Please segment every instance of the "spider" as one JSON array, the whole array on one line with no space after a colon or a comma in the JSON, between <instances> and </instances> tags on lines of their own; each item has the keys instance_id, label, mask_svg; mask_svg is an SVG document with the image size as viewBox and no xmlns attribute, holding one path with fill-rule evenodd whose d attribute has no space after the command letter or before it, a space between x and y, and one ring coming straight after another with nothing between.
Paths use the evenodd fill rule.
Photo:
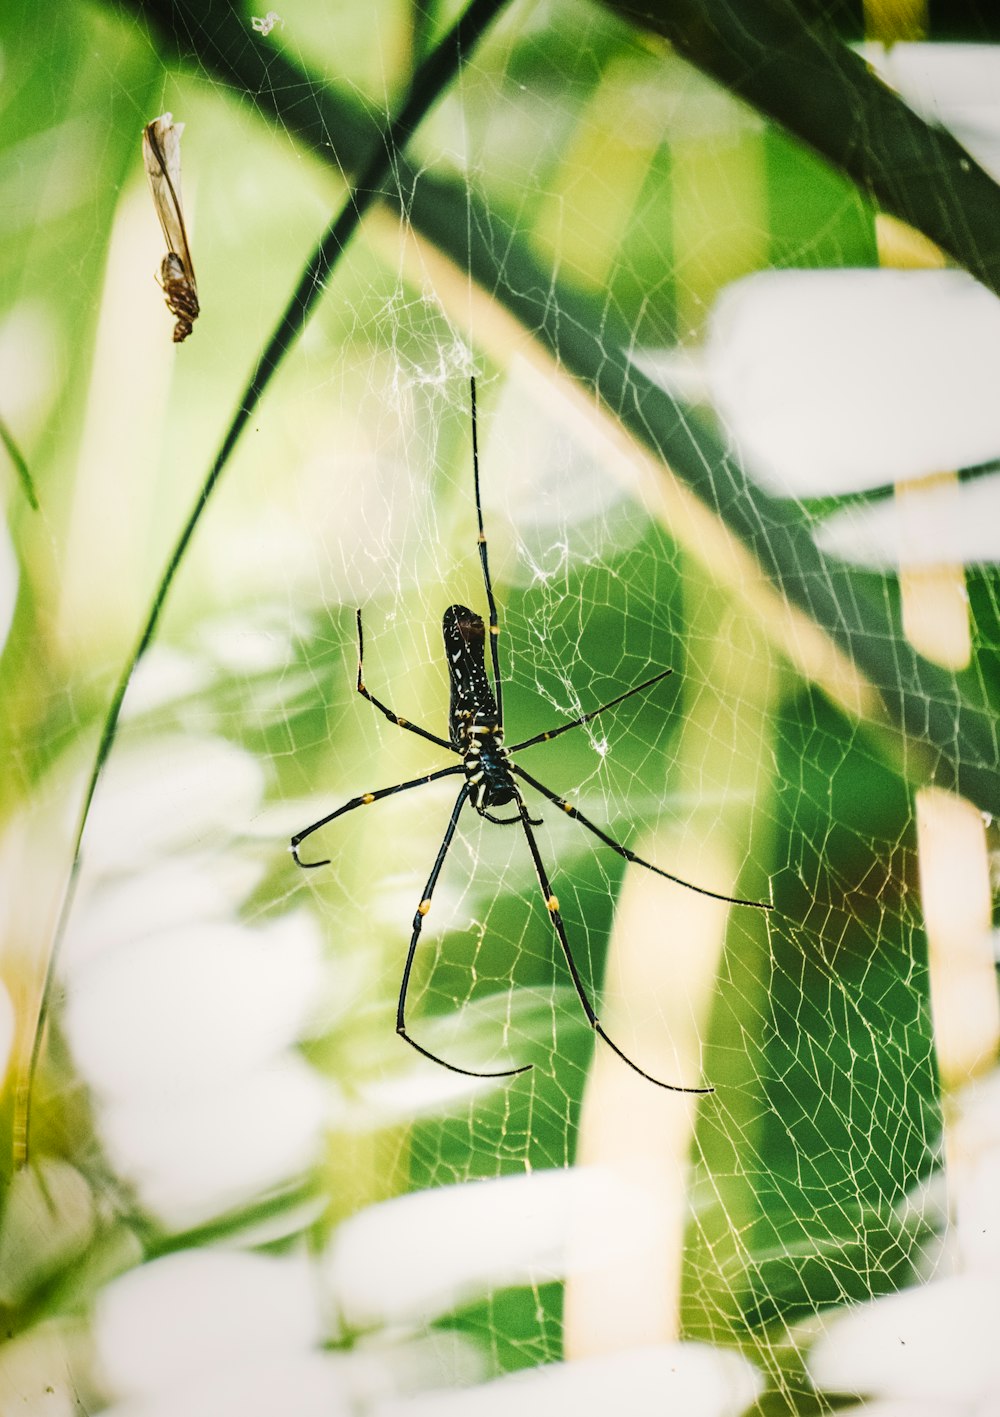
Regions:
<instances>
[{"instance_id":1,"label":"spider","mask_svg":"<svg viewBox=\"0 0 1000 1417\"><path fill-rule=\"evenodd\" d=\"M669 667L591 711L507 747L503 741L502 679L498 652L499 622L488 562L480 492L475 378L470 378L474 493L478 527L478 548L489 615L492 686L485 668L486 627L482 616L458 603L445 609L442 628L450 683L449 735L448 740L396 714L391 708L371 693L364 682L362 612L357 610L358 660L357 691L392 723L457 755L460 761L416 778L358 795L290 838L294 862L305 870L329 865L329 860L303 861L298 851L302 843L322 827L357 808L446 777L465 774L414 918L398 996L396 1033L419 1053L453 1072L474 1077L510 1077L530 1070L532 1064L494 1072L479 1072L457 1066L430 1051L407 1032L405 1013L412 968L424 920L431 907L433 894L466 802L486 820L497 825L521 825L543 898L588 1025L635 1072L657 1086L680 1093L709 1094L714 1088L681 1086L656 1079L626 1055L602 1027L574 959L560 911L532 828L542 823L530 816L517 780L521 779L627 861L705 896L736 905L771 910L770 903L734 898L688 882L636 855L512 759L515 754L585 724L634 695L644 693L672 673ZM512 806L514 815L498 816L494 811Z\"/></svg>"}]
</instances>

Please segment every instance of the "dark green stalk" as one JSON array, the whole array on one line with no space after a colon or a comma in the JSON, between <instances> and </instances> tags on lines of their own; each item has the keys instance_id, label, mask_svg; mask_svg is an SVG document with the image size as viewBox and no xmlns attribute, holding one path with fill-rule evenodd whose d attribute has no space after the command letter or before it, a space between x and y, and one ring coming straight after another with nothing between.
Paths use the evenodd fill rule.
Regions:
<instances>
[{"instance_id":1,"label":"dark green stalk","mask_svg":"<svg viewBox=\"0 0 1000 1417\"><path fill-rule=\"evenodd\" d=\"M5 420L0 416L0 439L16 469L24 494L31 507L35 511L39 510L39 504L27 463Z\"/></svg>"}]
</instances>

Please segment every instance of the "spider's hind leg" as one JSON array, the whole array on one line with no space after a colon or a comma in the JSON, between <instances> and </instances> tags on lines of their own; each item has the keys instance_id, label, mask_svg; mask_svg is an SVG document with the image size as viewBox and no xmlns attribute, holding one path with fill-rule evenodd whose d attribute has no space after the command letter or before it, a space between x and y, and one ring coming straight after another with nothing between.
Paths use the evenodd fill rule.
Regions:
<instances>
[{"instance_id":1,"label":"spider's hind leg","mask_svg":"<svg viewBox=\"0 0 1000 1417\"><path fill-rule=\"evenodd\" d=\"M551 888L523 801L518 795L520 818L547 909L558 939L578 998L590 1026L619 1057L636 1073L657 1086L672 1092L703 1095L715 1092L711 1086L689 1087L667 1083L647 1072L632 1060L614 1041L602 1026L588 997L584 983L574 959L559 910L559 903Z\"/></svg>"},{"instance_id":2,"label":"spider's hind leg","mask_svg":"<svg viewBox=\"0 0 1000 1417\"><path fill-rule=\"evenodd\" d=\"M455 803L432 869L413 920L413 929L403 971L398 1001L396 1027L397 1034L419 1053L430 1060L455 1073L472 1077L492 1078L514 1076L530 1070L531 1064L505 1070L485 1072L459 1067L438 1056L412 1038L406 1029L405 1012L410 979L417 946L421 933L424 918L430 909L436 884L453 838L461 811L469 795L469 788L466 783L461 789Z\"/></svg>"},{"instance_id":3,"label":"spider's hind leg","mask_svg":"<svg viewBox=\"0 0 1000 1417\"><path fill-rule=\"evenodd\" d=\"M774 908L774 903L730 896L690 882L640 857L629 848L624 846L599 827L574 806L516 764L511 764L511 771L527 782L570 816L579 822L602 842L628 862L641 866L658 875L697 894L729 904L769 911Z\"/></svg>"}]
</instances>

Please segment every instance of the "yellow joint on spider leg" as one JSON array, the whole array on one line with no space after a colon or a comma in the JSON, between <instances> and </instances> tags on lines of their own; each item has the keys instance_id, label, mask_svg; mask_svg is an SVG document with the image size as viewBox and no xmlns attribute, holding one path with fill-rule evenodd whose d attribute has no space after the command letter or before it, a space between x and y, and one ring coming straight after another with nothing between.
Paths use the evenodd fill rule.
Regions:
<instances>
[{"instance_id":1,"label":"yellow joint on spider leg","mask_svg":"<svg viewBox=\"0 0 1000 1417\"><path fill-rule=\"evenodd\" d=\"M362 794L361 802L365 805L371 804L375 799L374 794L370 793Z\"/></svg>"},{"instance_id":2,"label":"yellow joint on spider leg","mask_svg":"<svg viewBox=\"0 0 1000 1417\"><path fill-rule=\"evenodd\" d=\"M408 726L408 722L405 718L397 716L396 721L398 726L403 727Z\"/></svg>"},{"instance_id":3,"label":"yellow joint on spider leg","mask_svg":"<svg viewBox=\"0 0 1000 1417\"><path fill-rule=\"evenodd\" d=\"M557 897L553 894L547 898L546 905L550 913L556 913L559 909L559 902Z\"/></svg>"},{"instance_id":4,"label":"yellow joint on spider leg","mask_svg":"<svg viewBox=\"0 0 1000 1417\"><path fill-rule=\"evenodd\" d=\"M425 916L429 911L431 907L431 899L425 899L420 902L418 909L418 913L422 916Z\"/></svg>"},{"instance_id":5,"label":"yellow joint on spider leg","mask_svg":"<svg viewBox=\"0 0 1000 1417\"><path fill-rule=\"evenodd\" d=\"M498 636L500 632L500 629L498 625L490 625L490 631L492 635Z\"/></svg>"}]
</instances>

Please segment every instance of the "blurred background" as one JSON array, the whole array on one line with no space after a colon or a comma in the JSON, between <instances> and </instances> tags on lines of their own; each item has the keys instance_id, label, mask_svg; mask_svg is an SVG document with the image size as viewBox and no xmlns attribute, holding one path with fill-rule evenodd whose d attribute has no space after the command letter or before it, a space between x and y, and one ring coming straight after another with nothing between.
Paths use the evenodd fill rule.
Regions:
<instances>
[{"instance_id":1,"label":"blurred background","mask_svg":"<svg viewBox=\"0 0 1000 1417\"><path fill-rule=\"evenodd\" d=\"M956 1410L1000 1393L990 1226L1000 1154L995 947L998 623L995 458L996 225L997 37L974 7L746 4L656 7L638 29L622 7L571 0L482 5L455 42L453 5L283 3L280 12L183 0L39 7L9 0L0 16L0 737L0 1062L4 1062L0 1407L30 1413L424 1413L564 1410L699 1413ZM482 1081L434 1066L395 1035L396 1002L409 938L459 784L450 777L347 814L309 839L298 871L287 840L351 799L459 760L389 722L357 694L356 610L364 610L366 685L397 714L447 738L449 690L439 623L453 601L487 613L476 542L469 376L477 377L482 504L497 599L508 745L587 713L669 667L672 676L518 761L615 839L684 883L774 908L728 905L629 864L551 802L525 789L576 963L610 1037L653 1077L706 1096L655 1088L593 1038L569 979L521 833L463 814L423 928L407 1005L412 1036L461 1069L531 1071ZM202 314L182 345L155 279L166 251L142 164L142 128L164 112L182 124L182 200ZM307 264L331 221L374 196L356 231ZM413 138L386 130L409 96L428 109Z\"/></svg>"}]
</instances>

